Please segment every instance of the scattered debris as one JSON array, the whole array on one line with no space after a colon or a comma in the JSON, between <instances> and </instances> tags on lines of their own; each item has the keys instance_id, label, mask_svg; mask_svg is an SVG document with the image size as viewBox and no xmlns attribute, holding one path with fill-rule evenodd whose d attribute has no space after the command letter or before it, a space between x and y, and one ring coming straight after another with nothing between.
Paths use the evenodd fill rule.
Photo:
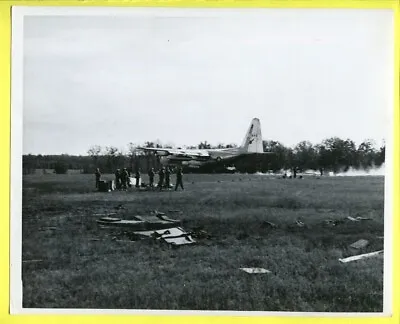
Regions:
<instances>
[{"instance_id":1,"label":"scattered debris","mask_svg":"<svg viewBox=\"0 0 400 324\"><path fill-rule=\"evenodd\" d=\"M157 217L162 220L165 221L176 224L180 224L181 222L180 220L172 219L168 217L165 215L158 215Z\"/></svg>"},{"instance_id":2,"label":"scattered debris","mask_svg":"<svg viewBox=\"0 0 400 324\"><path fill-rule=\"evenodd\" d=\"M92 215L94 216L108 216L115 215L118 213L113 212L115 213L98 213Z\"/></svg>"},{"instance_id":3,"label":"scattered debris","mask_svg":"<svg viewBox=\"0 0 400 324\"><path fill-rule=\"evenodd\" d=\"M129 220L109 221L107 221L99 219L97 222L100 225L104 227L117 227L115 226L122 227L127 227L138 230L142 229L146 229L146 222L142 221Z\"/></svg>"},{"instance_id":4,"label":"scattered debris","mask_svg":"<svg viewBox=\"0 0 400 324\"><path fill-rule=\"evenodd\" d=\"M271 273L271 271L263 268L240 268L240 270L242 270L250 274L256 274Z\"/></svg>"},{"instance_id":5,"label":"scattered debris","mask_svg":"<svg viewBox=\"0 0 400 324\"><path fill-rule=\"evenodd\" d=\"M372 218L358 217L354 218L354 217L349 216L345 218L351 221L356 222L365 220L369 220Z\"/></svg>"},{"instance_id":6,"label":"scattered debris","mask_svg":"<svg viewBox=\"0 0 400 324\"><path fill-rule=\"evenodd\" d=\"M135 218L140 221L142 221L146 223L146 229L150 230L153 229L161 229L168 228L172 226L176 226L180 224L180 221L178 220L171 219L166 216L161 215L157 216L152 215L146 216L139 216L138 214Z\"/></svg>"},{"instance_id":7,"label":"scattered debris","mask_svg":"<svg viewBox=\"0 0 400 324\"><path fill-rule=\"evenodd\" d=\"M369 241L367 240L361 239L356 242L350 245L350 247L357 249L360 249L366 247L369 243Z\"/></svg>"},{"instance_id":8,"label":"scattered debris","mask_svg":"<svg viewBox=\"0 0 400 324\"><path fill-rule=\"evenodd\" d=\"M156 210L153 211L149 213L154 214L157 216L165 216L166 214L162 212L160 212Z\"/></svg>"},{"instance_id":9,"label":"scattered debris","mask_svg":"<svg viewBox=\"0 0 400 324\"><path fill-rule=\"evenodd\" d=\"M178 228L172 228L156 230L140 231L135 231L134 234L140 235L148 237L154 237L159 238L163 236L164 235L169 235L178 236L182 234L183 233L185 233L182 228L176 227Z\"/></svg>"},{"instance_id":10,"label":"scattered debris","mask_svg":"<svg viewBox=\"0 0 400 324\"><path fill-rule=\"evenodd\" d=\"M121 235L113 237L112 241L129 242L145 237L153 238L164 241L175 246L196 243L192 237L192 233L188 233L179 226L182 221L169 218L163 213L155 211L150 215L143 216L139 215L134 216L134 220L123 220L119 218L106 217L100 218L97 222L102 228L125 227L135 231L129 233L125 232ZM122 236L128 236L130 241L119 240L117 239ZM207 235L204 231L201 235Z\"/></svg>"},{"instance_id":11,"label":"scattered debris","mask_svg":"<svg viewBox=\"0 0 400 324\"><path fill-rule=\"evenodd\" d=\"M107 217L103 217L99 219L102 221L109 222L114 222L121 221L121 219L119 218Z\"/></svg>"},{"instance_id":12,"label":"scattered debris","mask_svg":"<svg viewBox=\"0 0 400 324\"><path fill-rule=\"evenodd\" d=\"M379 250L381 251L377 251L360 255L352 256L347 258L339 259L340 262L345 263L354 261L366 258L377 256L383 253L383 250Z\"/></svg>"},{"instance_id":13,"label":"scattered debris","mask_svg":"<svg viewBox=\"0 0 400 324\"><path fill-rule=\"evenodd\" d=\"M196 243L195 242L188 234L184 235L184 233L182 236L178 237L162 237L163 240L168 243L175 246L190 244Z\"/></svg>"},{"instance_id":14,"label":"scattered debris","mask_svg":"<svg viewBox=\"0 0 400 324\"><path fill-rule=\"evenodd\" d=\"M179 245L190 244L195 243L195 242L189 233L185 232L181 227L178 227L174 228L170 228L161 230L147 231L140 231L134 232L135 234L144 236L149 237L154 237L157 239L162 240L172 245Z\"/></svg>"},{"instance_id":15,"label":"scattered debris","mask_svg":"<svg viewBox=\"0 0 400 324\"><path fill-rule=\"evenodd\" d=\"M158 216L153 215L143 216L138 215L134 216L135 220L124 220L117 218L105 217L101 218L96 222L100 225L108 227L128 227L134 230L145 230L160 229L169 228L172 226L180 225L180 221L171 219L167 217L162 215Z\"/></svg>"}]
</instances>

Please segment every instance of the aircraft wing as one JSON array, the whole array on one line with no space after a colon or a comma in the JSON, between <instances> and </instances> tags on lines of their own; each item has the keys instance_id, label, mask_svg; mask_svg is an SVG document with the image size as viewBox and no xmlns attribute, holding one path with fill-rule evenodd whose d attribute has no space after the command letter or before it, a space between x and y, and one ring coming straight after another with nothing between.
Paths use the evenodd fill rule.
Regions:
<instances>
[{"instance_id":1,"label":"aircraft wing","mask_svg":"<svg viewBox=\"0 0 400 324\"><path fill-rule=\"evenodd\" d=\"M170 155L183 156L204 157L208 157L210 156L208 152L206 152L198 150L193 150L177 149L157 148L150 148L140 147L137 149L145 151L152 152L153 152L158 155Z\"/></svg>"}]
</instances>

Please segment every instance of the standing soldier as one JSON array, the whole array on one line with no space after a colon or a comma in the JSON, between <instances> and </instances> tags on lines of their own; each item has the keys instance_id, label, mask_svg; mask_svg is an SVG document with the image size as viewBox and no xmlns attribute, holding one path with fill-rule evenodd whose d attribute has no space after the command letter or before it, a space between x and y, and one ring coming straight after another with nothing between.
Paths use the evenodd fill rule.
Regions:
<instances>
[{"instance_id":1,"label":"standing soldier","mask_svg":"<svg viewBox=\"0 0 400 324\"><path fill-rule=\"evenodd\" d=\"M126 190L129 184L130 187L130 180L129 173L127 169L128 168L124 168L123 172L125 176L125 188Z\"/></svg>"},{"instance_id":2,"label":"standing soldier","mask_svg":"<svg viewBox=\"0 0 400 324\"><path fill-rule=\"evenodd\" d=\"M184 189L182 180L183 172L181 167L179 167L177 168L176 177L176 183L175 190L176 192L179 185L180 185L183 191Z\"/></svg>"},{"instance_id":3,"label":"standing soldier","mask_svg":"<svg viewBox=\"0 0 400 324\"><path fill-rule=\"evenodd\" d=\"M159 181L158 186L160 189L161 191L162 189L162 188L164 181L165 169L166 168L162 167L159 172Z\"/></svg>"},{"instance_id":4,"label":"standing soldier","mask_svg":"<svg viewBox=\"0 0 400 324\"><path fill-rule=\"evenodd\" d=\"M121 181L121 188L122 190L126 190L127 188L127 173L126 168L124 168L121 173L120 177Z\"/></svg>"},{"instance_id":5,"label":"standing soldier","mask_svg":"<svg viewBox=\"0 0 400 324\"><path fill-rule=\"evenodd\" d=\"M139 188L139 185L140 175L141 177L140 172L140 168L137 168L136 171L135 175L136 179L136 188Z\"/></svg>"},{"instance_id":6,"label":"standing soldier","mask_svg":"<svg viewBox=\"0 0 400 324\"><path fill-rule=\"evenodd\" d=\"M121 176L120 169L117 169L115 172L115 182L116 188L118 191L121 187Z\"/></svg>"},{"instance_id":7,"label":"standing soldier","mask_svg":"<svg viewBox=\"0 0 400 324\"><path fill-rule=\"evenodd\" d=\"M130 181L131 177L131 169L129 168L127 168L127 185L128 187L132 187L132 185Z\"/></svg>"},{"instance_id":8,"label":"standing soldier","mask_svg":"<svg viewBox=\"0 0 400 324\"><path fill-rule=\"evenodd\" d=\"M165 187L168 188L170 187L170 175L171 171L170 171L169 167L166 167L165 176Z\"/></svg>"},{"instance_id":9,"label":"standing soldier","mask_svg":"<svg viewBox=\"0 0 400 324\"><path fill-rule=\"evenodd\" d=\"M98 167L95 172L96 184L96 189L99 189L99 182L101 177L101 173Z\"/></svg>"},{"instance_id":10,"label":"standing soldier","mask_svg":"<svg viewBox=\"0 0 400 324\"><path fill-rule=\"evenodd\" d=\"M149 179L149 183L150 187L153 187L154 185L154 174L155 176L154 168L151 168L148 173Z\"/></svg>"}]
</instances>

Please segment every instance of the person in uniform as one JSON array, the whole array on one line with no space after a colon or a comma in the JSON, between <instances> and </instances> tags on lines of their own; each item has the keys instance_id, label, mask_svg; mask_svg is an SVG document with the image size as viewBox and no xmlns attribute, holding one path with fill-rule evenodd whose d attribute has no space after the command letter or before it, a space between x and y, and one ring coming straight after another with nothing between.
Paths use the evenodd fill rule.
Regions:
<instances>
[{"instance_id":1,"label":"person in uniform","mask_svg":"<svg viewBox=\"0 0 400 324\"><path fill-rule=\"evenodd\" d=\"M136 185L135 183L136 188L139 188L139 185L140 175L141 177L140 172L140 168L137 168L136 171L135 175L136 181Z\"/></svg>"},{"instance_id":2,"label":"person in uniform","mask_svg":"<svg viewBox=\"0 0 400 324\"><path fill-rule=\"evenodd\" d=\"M117 169L115 172L115 182L116 188L118 191L121 187L121 176L120 169Z\"/></svg>"},{"instance_id":3,"label":"person in uniform","mask_svg":"<svg viewBox=\"0 0 400 324\"><path fill-rule=\"evenodd\" d=\"M124 168L121 173L121 186L122 190L127 190L128 173L126 169L127 168Z\"/></svg>"},{"instance_id":4,"label":"person in uniform","mask_svg":"<svg viewBox=\"0 0 400 324\"><path fill-rule=\"evenodd\" d=\"M165 187L168 188L170 187L170 177L171 171L168 166L167 168L166 166L165 177Z\"/></svg>"},{"instance_id":5,"label":"person in uniform","mask_svg":"<svg viewBox=\"0 0 400 324\"><path fill-rule=\"evenodd\" d=\"M158 186L160 190L162 190L163 182L164 184L165 169L166 168L162 167L159 172L159 181Z\"/></svg>"},{"instance_id":6,"label":"person in uniform","mask_svg":"<svg viewBox=\"0 0 400 324\"><path fill-rule=\"evenodd\" d=\"M151 168L148 173L149 179L149 183L150 187L153 187L154 185L154 174L155 176L154 168Z\"/></svg>"},{"instance_id":7,"label":"person in uniform","mask_svg":"<svg viewBox=\"0 0 400 324\"><path fill-rule=\"evenodd\" d=\"M176 183L175 190L176 192L179 185L181 186L182 190L184 190L182 176L183 178L183 172L181 167L179 167L177 168L176 177Z\"/></svg>"},{"instance_id":8,"label":"person in uniform","mask_svg":"<svg viewBox=\"0 0 400 324\"><path fill-rule=\"evenodd\" d=\"M96 189L99 189L99 182L101 177L101 173L98 167L95 172L96 184Z\"/></svg>"}]
</instances>

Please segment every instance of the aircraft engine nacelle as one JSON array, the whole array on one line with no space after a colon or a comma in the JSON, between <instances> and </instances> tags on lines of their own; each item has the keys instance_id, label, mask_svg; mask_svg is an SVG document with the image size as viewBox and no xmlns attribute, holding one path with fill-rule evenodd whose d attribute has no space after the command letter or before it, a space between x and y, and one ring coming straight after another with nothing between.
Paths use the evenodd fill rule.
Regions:
<instances>
[{"instance_id":1,"label":"aircraft engine nacelle","mask_svg":"<svg viewBox=\"0 0 400 324\"><path fill-rule=\"evenodd\" d=\"M169 155L169 153L165 151L156 151L156 154L160 156L165 156Z\"/></svg>"},{"instance_id":2,"label":"aircraft engine nacelle","mask_svg":"<svg viewBox=\"0 0 400 324\"><path fill-rule=\"evenodd\" d=\"M182 165L189 166L200 166L202 163L198 161L184 161L183 160Z\"/></svg>"}]
</instances>

